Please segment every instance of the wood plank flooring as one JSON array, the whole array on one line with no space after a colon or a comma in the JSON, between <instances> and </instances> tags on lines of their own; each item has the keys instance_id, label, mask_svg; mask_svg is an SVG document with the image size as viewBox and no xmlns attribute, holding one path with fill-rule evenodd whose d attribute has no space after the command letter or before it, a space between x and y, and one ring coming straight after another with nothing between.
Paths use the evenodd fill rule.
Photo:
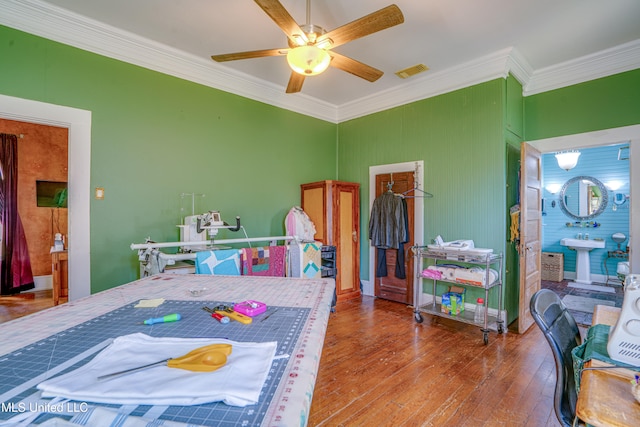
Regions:
<instances>
[{"instance_id":1,"label":"wood plank flooring","mask_svg":"<svg viewBox=\"0 0 640 427\"><path fill-rule=\"evenodd\" d=\"M330 318L308 422L308 426L464 426L559 427L553 411L553 392L555 384L555 365L548 345L537 327L532 327L526 334L520 335L510 331L502 335L492 332L485 347L479 327L426 315L422 325L415 322L412 307L371 297L364 297L360 300L341 302ZM0 323L52 306L51 291L39 291L32 294L0 298Z\"/></svg>"},{"instance_id":2,"label":"wood plank flooring","mask_svg":"<svg viewBox=\"0 0 640 427\"><path fill-rule=\"evenodd\" d=\"M42 290L38 291L28 291L18 294L10 296L0 296L0 323L6 322L15 318L21 317L53 306L53 301L52 290Z\"/></svg>"},{"instance_id":3,"label":"wood plank flooring","mask_svg":"<svg viewBox=\"0 0 640 427\"><path fill-rule=\"evenodd\" d=\"M535 326L522 336L510 331L504 334L491 333L486 347L479 327L427 315L421 325L414 320L412 308L402 304L364 296L361 300L341 302L330 318L309 418L309 426L503 426L551 427L560 426L553 411L553 393L555 385L555 367L552 354L541 332Z\"/></svg>"}]
</instances>

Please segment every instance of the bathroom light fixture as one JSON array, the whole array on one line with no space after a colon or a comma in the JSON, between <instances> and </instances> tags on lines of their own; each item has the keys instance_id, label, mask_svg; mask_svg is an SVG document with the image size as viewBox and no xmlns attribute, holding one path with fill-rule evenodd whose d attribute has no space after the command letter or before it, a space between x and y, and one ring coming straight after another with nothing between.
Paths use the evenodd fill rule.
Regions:
<instances>
[{"instance_id":1,"label":"bathroom light fixture","mask_svg":"<svg viewBox=\"0 0 640 427\"><path fill-rule=\"evenodd\" d=\"M325 71L328 67L331 60L329 53L325 50L313 45L304 45L290 49L287 55L287 60L292 70L300 74L307 76L311 76L319 74Z\"/></svg>"},{"instance_id":2,"label":"bathroom light fixture","mask_svg":"<svg viewBox=\"0 0 640 427\"><path fill-rule=\"evenodd\" d=\"M552 194L555 194L559 192L559 190L563 187L561 186L563 185L555 183L557 184L549 184L545 187L548 192Z\"/></svg>"},{"instance_id":3,"label":"bathroom light fixture","mask_svg":"<svg viewBox=\"0 0 640 427\"><path fill-rule=\"evenodd\" d=\"M578 159L581 153L576 150L569 150L556 153L555 156L558 162L558 166L563 169L567 171L573 168L577 165Z\"/></svg>"},{"instance_id":4,"label":"bathroom light fixture","mask_svg":"<svg viewBox=\"0 0 640 427\"><path fill-rule=\"evenodd\" d=\"M606 182L605 185L609 190L614 191L618 190L621 187L623 183L619 181L608 181L610 182Z\"/></svg>"}]
</instances>

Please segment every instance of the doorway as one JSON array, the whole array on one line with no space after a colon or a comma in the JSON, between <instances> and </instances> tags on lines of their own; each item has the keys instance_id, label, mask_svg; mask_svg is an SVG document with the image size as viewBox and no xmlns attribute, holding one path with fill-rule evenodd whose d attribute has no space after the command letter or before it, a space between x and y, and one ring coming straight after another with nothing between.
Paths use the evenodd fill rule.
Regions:
<instances>
[{"instance_id":1,"label":"doorway","mask_svg":"<svg viewBox=\"0 0 640 427\"><path fill-rule=\"evenodd\" d=\"M407 198L410 228L409 232L410 240L404 247L405 255L405 267L406 279L402 280L395 278L395 251L390 249L387 257L388 275L382 282L385 295L379 295L380 287L380 281L376 276L376 248L369 245L369 282L363 282L363 294L380 297L409 304L414 304L413 281L416 273L414 263L413 254L409 247L413 245L423 246L424 236L424 199L420 198L414 199ZM369 215L365 218L369 218L373 202L382 189L386 190L392 174L394 183L393 191L399 193L414 188L423 189L423 168L424 162L420 160L411 162L372 166L369 169ZM408 187L400 192L401 186Z\"/></svg>"},{"instance_id":2,"label":"doorway","mask_svg":"<svg viewBox=\"0 0 640 427\"><path fill-rule=\"evenodd\" d=\"M526 142L544 154L571 149L583 149L621 143L627 141L630 146L629 169L630 173L629 182L638 182L638 175L640 175L640 138L640 125L633 125L624 127L564 136ZM630 248L629 259L631 271L638 268L640 261L640 240L636 238L631 239L632 236L640 236L640 221L636 220L640 217L640 203L629 203L629 242ZM640 185L630 186L630 200L640 199Z\"/></svg>"},{"instance_id":3,"label":"doorway","mask_svg":"<svg viewBox=\"0 0 640 427\"><path fill-rule=\"evenodd\" d=\"M68 144L68 213L69 217L68 228L69 241L74 242L69 247L69 301L91 295L90 254L90 186L91 140L91 112L83 110L13 97L0 94L0 117L5 119L63 127L69 129Z\"/></svg>"},{"instance_id":4,"label":"doorway","mask_svg":"<svg viewBox=\"0 0 640 427\"><path fill-rule=\"evenodd\" d=\"M376 274L374 287L375 291L375 296L397 302L409 304L413 303L413 257L410 249L413 245L414 215L414 196L412 192L414 188L414 172L397 172L393 173L376 175L376 198L386 192L391 191L396 194L409 194L403 200L407 214L407 228L408 241L397 248L381 249L376 250ZM386 275L379 274L380 267L386 271Z\"/></svg>"},{"instance_id":5,"label":"doorway","mask_svg":"<svg viewBox=\"0 0 640 427\"><path fill-rule=\"evenodd\" d=\"M629 141L630 149L629 157L630 182L639 182L640 168L640 125L632 125L623 127L607 129L604 130L531 141L527 142L543 153L548 153L570 149L579 149L614 144ZM637 270L640 265L640 239L636 238L640 235L640 204L632 201L640 199L640 186L636 185L630 187L630 196L629 215L630 219L629 230L630 254L629 259L632 271Z\"/></svg>"},{"instance_id":6,"label":"doorway","mask_svg":"<svg viewBox=\"0 0 640 427\"><path fill-rule=\"evenodd\" d=\"M68 234L68 210L65 196L68 179L68 129L60 127L4 119L0 118L0 132L16 135L18 156L17 173L17 202L27 244L29 261L36 291L52 289L52 256L51 251L54 244L54 236L58 235L65 240ZM66 292L62 294L63 302L66 298Z\"/></svg>"}]
</instances>

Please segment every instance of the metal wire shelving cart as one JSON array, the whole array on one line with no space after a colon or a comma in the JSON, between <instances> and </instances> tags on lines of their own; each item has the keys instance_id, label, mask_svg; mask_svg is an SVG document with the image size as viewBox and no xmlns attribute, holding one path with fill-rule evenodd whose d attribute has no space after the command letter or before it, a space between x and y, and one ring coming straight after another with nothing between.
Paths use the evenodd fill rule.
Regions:
<instances>
[{"instance_id":1,"label":"metal wire shelving cart","mask_svg":"<svg viewBox=\"0 0 640 427\"><path fill-rule=\"evenodd\" d=\"M424 319L422 313L455 320L461 322L480 326L483 334L484 345L488 344L488 335L492 330L502 334L505 330L503 315L502 280L502 269L503 257L502 253L484 253L472 250L468 251L452 251L435 249L425 246L413 246L412 250L416 259L417 278L415 282L414 297L414 315L417 322L422 323ZM484 316L484 324L479 324L474 321L474 311L465 310L457 314L449 314L442 311L442 305L437 296L437 283L448 283L469 288L484 289L485 293ZM443 278L439 279L424 276L422 269L429 265L435 266L449 264L462 267L477 266L483 267L485 276L482 284L472 284L468 281L458 280L454 277ZM431 299L424 304L421 303L424 279L432 282L432 290ZM489 310L489 290L498 286L498 303L497 310ZM497 274L494 281L490 274L492 266Z\"/></svg>"}]
</instances>

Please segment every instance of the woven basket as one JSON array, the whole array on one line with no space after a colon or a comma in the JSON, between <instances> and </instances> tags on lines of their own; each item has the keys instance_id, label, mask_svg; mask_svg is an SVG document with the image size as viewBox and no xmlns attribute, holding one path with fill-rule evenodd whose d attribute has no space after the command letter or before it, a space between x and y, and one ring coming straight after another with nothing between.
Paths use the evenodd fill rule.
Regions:
<instances>
[{"instance_id":1,"label":"woven basket","mask_svg":"<svg viewBox=\"0 0 640 427\"><path fill-rule=\"evenodd\" d=\"M542 269L542 280L558 282L562 281L564 277L564 253L543 252L542 255L541 265Z\"/></svg>"}]
</instances>

